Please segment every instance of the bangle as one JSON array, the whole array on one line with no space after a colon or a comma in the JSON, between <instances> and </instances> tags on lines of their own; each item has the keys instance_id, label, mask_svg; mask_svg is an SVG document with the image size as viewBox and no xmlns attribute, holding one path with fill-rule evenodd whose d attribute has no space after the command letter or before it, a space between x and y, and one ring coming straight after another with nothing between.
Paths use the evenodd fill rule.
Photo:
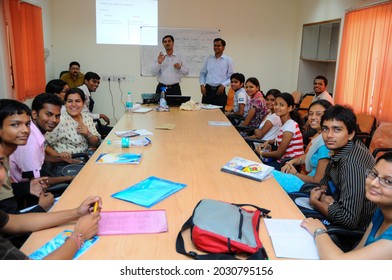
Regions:
<instances>
[{"instance_id":1,"label":"bangle","mask_svg":"<svg viewBox=\"0 0 392 280\"><path fill-rule=\"evenodd\" d=\"M84 241L82 237L82 234L81 233L77 234L73 233L69 238L75 241L76 247L77 245L78 250L84 245Z\"/></svg>"},{"instance_id":2,"label":"bangle","mask_svg":"<svg viewBox=\"0 0 392 280\"><path fill-rule=\"evenodd\" d=\"M94 135L90 132L88 136L85 138L89 139L94 136Z\"/></svg>"}]
</instances>

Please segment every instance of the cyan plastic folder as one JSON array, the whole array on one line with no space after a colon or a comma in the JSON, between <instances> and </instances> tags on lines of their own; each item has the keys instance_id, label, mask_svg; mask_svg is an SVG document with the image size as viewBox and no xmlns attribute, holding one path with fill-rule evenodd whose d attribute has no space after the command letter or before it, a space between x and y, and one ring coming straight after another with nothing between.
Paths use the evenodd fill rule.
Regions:
<instances>
[{"instance_id":1,"label":"cyan plastic folder","mask_svg":"<svg viewBox=\"0 0 392 280\"><path fill-rule=\"evenodd\" d=\"M112 197L134 203L135 204L149 208L171 195L180 190L184 188L186 184L179 183L152 176L128 188L116 193L112 194Z\"/></svg>"},{"instance_id":2,"label":"cyan plastic folder","mask_svg":"<svg viewBox=\"0 0 392 280\"><path fill-rule=\"evenodd\" d=\"M73 231L69 230L65 230L59 234L30 255L29 258L37 260L40 260L64 244L65 240L72 235ZM94 237L90 239L85 241L83 246L77 251L73 258L74 259L76 259L92 246L99 238L98 236L94 236Z\"/></svg>"}]
</instances>

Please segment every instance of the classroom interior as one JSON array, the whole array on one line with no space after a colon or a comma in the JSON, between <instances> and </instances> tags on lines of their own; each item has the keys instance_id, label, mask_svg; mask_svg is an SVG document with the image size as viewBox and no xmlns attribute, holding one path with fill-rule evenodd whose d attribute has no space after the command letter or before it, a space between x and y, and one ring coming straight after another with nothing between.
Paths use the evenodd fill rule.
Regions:
<instances>
[{"instance_id":1,"label":"classroom interior","mask_svg":"<svg viewBox=\"0 0 392 280\"><path fill-rule=\"evenodd\" d=\"M160 27L177 28L220 29L220 37L227 41L225 53L233 59L235 71L243 73L247 77L253 76L259 79L264 92L271 88L277 88L282 91L291 92L298 90L305 92L312 92L312 79L319 73L301 72L301 46L303 25L340 19L342 26L346 10L381 2L376 0L277 0L273 1L263 0L245 0L241 2L230 0L224 2L202 0L198 1L160 0L158 4L158 22ZM75 60L81 64L81 72L93 71L101 75L126 75L130 79L120 84L102 81L96 93L94 93L95 111L105 113L114 125L124 112L124 102L127 92L131 91L135 96L134 101L141 102L141 93L155 92L156 78L141 76L141 47L136 45L96 45L95 0L78 1L74 0L33 0L26 1L42 7L45 50L47 54L45 64L47 81L58 78L60 72L68 69L69 62ZM9 62L5 37L6 31L2 20L0 51L0 98L14 98L9 73ZM198 77L184 77L181 83L183 95L190 95L195 102L201 101ZM322 70L330 80L329 91L333 92L334 82L337 64ZM32 100L26 100L27 104Z\"/></svg>"},{"instance_id":2,"label":"classroom interior","mask_svg":"<svg viewBox=\"0 0 392 280\"><path fill-rule=\"evenodd\" d=\"M384 2L373 0L246 0L241 2L230 0L224 2L203 0L190 2L177 0L159 0L159 26L170 28L219 29L221 38L225 39L227 43L225 53L233 59L235 71L243 73L246 78L253 76L261 81L261 89L265 92L274 87L284 92L298 91L305 93L312 91L313 78L320 74L327 76L330 82L328 88L330 92L334 92L334 83L336 71L339 66L336 61L318 68L318 61L308 61L309 68L304 67L304 62L302 58L303 26L315 23L340 21L340 31L344 22L344 14L348 10ZM81 72L85 73L91 71L98 73L101 77L111 75L126 75L130 80L119 83L102 80L98 89L93 95L95 102L95 111L107 114L114 126L124 114L124 103L128 90L134 94L134 101L142 102L141 94L154 92L157 83L156 78L141 75L141 47L136 45L96 45L95 14L95 0L78 1L74 0L63 1L57 0L33 0L29 2L42 7L44 35L46 81L58 78L60 73L67 69L70 61L78 61L81 65ZM3 25L0 30L0 98L13 98L14 94L9 75L9 61L5 37L6 31ZM183 95L188 95L196 102L201 101L198 77L184 77L181 84ZM128 119L124 120L123 128L135 127L136 117L133 123ZM239 139L237 134L223 139L231 139L233 145ZM199 152L206 148L205 142L196 141L199 146ZM182 169L178 166L171 175L175 181L178 172ZM338 57L341 33L339 31L336 56ZM245 145L244 156L250 156L251 150ZM79 177L77 183L87 184L88 180ZM101 180L97 185L104 189L105 180ZM213 169L219 170L221 163L217 161ZM142 178L143 173L131 179L135 181ZM195 135L186 141L198 139L199 135ZM177 255L169 255L161 258L172 258ZM185 214L181 213L180 221L184 220ZM165 173L157 167L154 171ZM106 191L106 199L112 194ZM124 252L120 257L127 256L128 252ZM67 203L60 202L60 208ZM321 69L315 73L314 69ZM213 53L211 41L211 54ZM31 99L24 102L30 103ZM194 166L189 166L190 171ZM169 243L172 243L173 235ZM207 178L206 182L212 181Z\"/></svg>"}]
</instances>

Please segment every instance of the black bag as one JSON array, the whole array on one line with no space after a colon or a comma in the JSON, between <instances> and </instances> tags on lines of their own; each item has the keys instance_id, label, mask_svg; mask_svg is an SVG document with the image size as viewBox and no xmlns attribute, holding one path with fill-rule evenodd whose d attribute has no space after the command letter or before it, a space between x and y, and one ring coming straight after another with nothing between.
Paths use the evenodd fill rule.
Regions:
<instances>
[{"instance_id":1,"label":"black bag","mask_svg":"<svg viewBox=\"0 0 392 280\"><path fill-rule=\"evenodd\" d=\"M301 211L305 217L310 217L321 220L322 223L327 226L331 224L327 217L325 217L322 213L317 210L313 209L309 204L310 192L314 187L318 187L318 184L304 184L298 192L287 193L296 205ZM336 200L338 200L339 192L331 180L327 184L328 188L327 190L327 194L332 196Z\"/></svg>"},{"instance_id":2,"label":"black bag","mask_svg":"<svg viewBox=\"0 0 392 280\"><path fill-rule=\"evenodd\" d=\"M244 253L248 255L247 259L258 260L263 260L268 259L266 252L259 238L259 223L261 217L268 217L269 210L248 204L235 204L209 199L203 199L196 206L191 217L185 222L177 237L176 246L177 252L191 257L198 260L234 260L239 259L234 255ZM201 255L192 251L186 252L185 249L182 234L186 229L190 229L191 233L191 238L197 249L209 253ZM252 206L257 210L253 211L241 207L244 206Z\"/></svg>"}]
</instances>

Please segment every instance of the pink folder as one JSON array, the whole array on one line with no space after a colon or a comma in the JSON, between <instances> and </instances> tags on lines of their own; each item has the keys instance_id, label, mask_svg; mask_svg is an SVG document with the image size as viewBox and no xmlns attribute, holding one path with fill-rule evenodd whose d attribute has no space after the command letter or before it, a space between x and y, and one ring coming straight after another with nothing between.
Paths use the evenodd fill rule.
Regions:
<instances>
[{"instance_id":1,"label":"pink folder","mask_svg":"<svg viewBox=\"0 0 392 280\"><path fill-rule=\"evenodd\" d=\"M137 211L109 211L101 212L101 218L99 222L98 235L113 235L132 234L155 233L166 232L168 229L167 225L166 212L165 210L141 210Z\"/></svg>"}]
</instances>

